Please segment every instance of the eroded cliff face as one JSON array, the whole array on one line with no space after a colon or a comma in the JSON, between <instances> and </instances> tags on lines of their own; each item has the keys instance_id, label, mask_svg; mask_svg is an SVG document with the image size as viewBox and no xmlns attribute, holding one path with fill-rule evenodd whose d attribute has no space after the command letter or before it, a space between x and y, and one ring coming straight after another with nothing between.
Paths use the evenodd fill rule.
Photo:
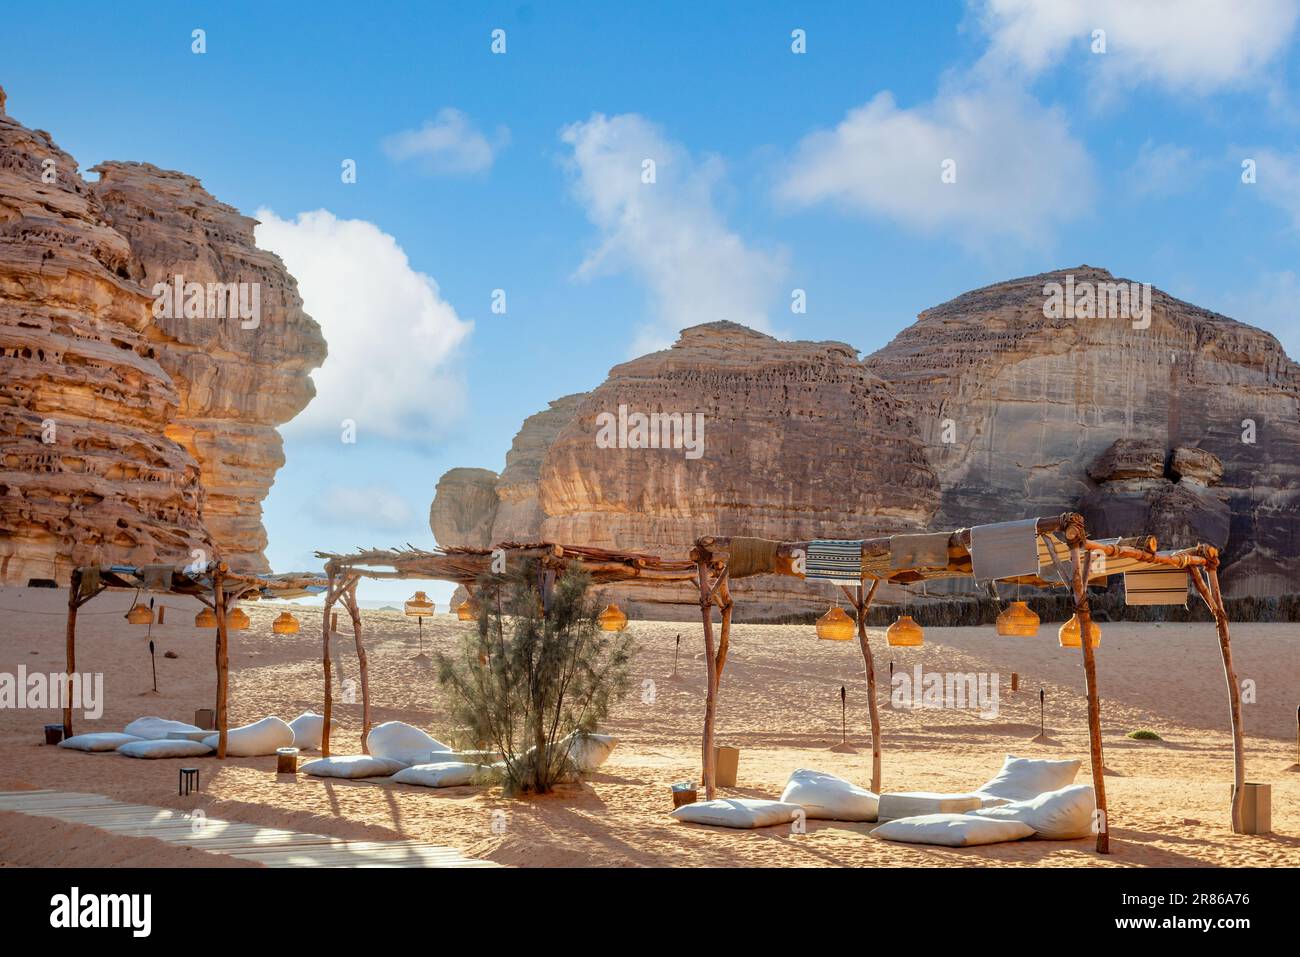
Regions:
<instances>
[{"instance_id":1,"label":"eroded cliff face","mask_svg":"<svg viewBox=\"0 0 1300 957\"><path fill-rule=\"evenodd\" d=\"M199 463L205 495L204 522L222 556L233 568L257 572L270 570L262 553L268 541L261 520L262 504L284 459L278 426L292 419L315 395L309 372L324 362L326 347L319 326L304 312L297 285L279 257L254 245L254 220L212 197L193 176L139 163L106 162L93 168L101 177L91 188L111 225L130 242L137 278L147 291L181 276L185 282L257 285L257 322L236 316L187 316L184 309L173 308L170 315L154 315L148 332L162 366L178 388L179 411L166 435L187 449Z\"/></svg>"},{"instance_id":2,"label":"eroded cliff face","mask_svg":"<svg viewBox=\"0 0 1300 957\"><path fill-rule=\"evenodd\" d=\"M912 410L925 449L944 489L938 523L955 527L992 520L1054 513L1077 504L1096 489L1086 470L1117 438L1144 440L1161 453L1181 447L1209 452L1223 464L1219 485L1231 514L1223 582L1229 595L1294 592L1300 574L1300 370L1272 335L1151 289L1150 327L1119 318L1048 318L1044 313L1046 283L1107 283L1115 280L1107 271L1083 266L987 286L927 311L866 362ZM1188 509L1192 502L1170 502L1168 510ZM1162 541L1162 545L1183 546L1188 541ZM1184 499L1191 485L1175 493Z\"/></svg>"},{"instance_id":3,"label":"eroded cliff face","mask_svg":"<svg viewBox=\"0 0 1300 957\"><path fill-rule=\"evenodd\" d=\"M4 467L0 477L0 580L24 583L33 577L64 581L74 563L189 560L196 548L227 561L237 570L266 571L261 504L284 457L276 427L301 410L314 394L307 372L321 363L326 350L318 326L303 312L295 284L278 258L254 246L252 220L212 198L193 177L137 163L105 163L98 183L85 183L75 161L42 132L29 130L0 112L0 433ZM251 329L238 317L157 313L153 285L178 275L188 282L257 285L259 319Z\"/></svg>"},{"instance_id":4,"label":"eroded cliff face","mask_svg":"<svg viewBox=\"0 0 1300 957\"><path fill-rule=\"evenodd\" d=\"M193 548L212 549L201 519L204 495L195 458L164 434L177 415L179 396L150 334L150 299L137 281L129 243L108 224L99 200L78 175L76 161L42 131L31 131L0 111L0 580L24 583L32 579L66 580L72 565L89 562L148 562L175 557L186 559Z\"/></svg>"}]
</instances>

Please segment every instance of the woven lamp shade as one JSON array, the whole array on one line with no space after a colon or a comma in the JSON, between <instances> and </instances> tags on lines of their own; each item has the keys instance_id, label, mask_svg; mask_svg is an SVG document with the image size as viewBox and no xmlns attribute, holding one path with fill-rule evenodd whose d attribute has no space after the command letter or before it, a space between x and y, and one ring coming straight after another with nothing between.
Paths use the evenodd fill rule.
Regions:
<instances>
[{"instance_id":1,"label":"woven lamp shade","mask_svg":"<svg viewBox=\"0 0 1300 957\"><path fill-rule=\"evenodd\" d=\"M470 599L466 599L456 609L458 620L463 621L469 621L476 620L478 616L478 606Z\"/></svg>"},{"instance_id":2,"label":"woven lamp shade","mask_svg":"<svg viewBox=\"0 0 1300 957\"><path fill-rule=\"evenodd\" d=\"M215 614L211 608L205 607L196 615L194 623L196 628L217 628L217 620Z\"/></svg>"},{"instance_id":3,"label":"woven lamp shade","mask_svg":"<svg viewBox=\"0 0 1300 957\"><path fill-rule=\"evenodd\" d=\"M300 629L299 620L288 611L283 611L273 623L273 633L286 635L298 633Z\"/></svg>"},{"instance_id":4,"label":"woven lamp shade","mask_svg":"<svg viewBox=\"0 0 1300 957\"><path fill-rule=\"evenodd\" d=\"M133 606L128 612L126 617L128 622L135 625L148 625L153 623L153 612L147 605L137 602Z\"/></svg>"},{"instance_id":5,"label":"woven lamp shade","mask_svg":"<svg viewBox=\"0 0 1300 957\"><path fill-rule=\"evenodd\" d=\"M841 641L852 640L856 635L856 622L840 606L834 605L816 622L816 631L818 639Z\"/></svg>"},{"instance_id":6,"label":"woven lamp shade","mask_svg":"<svg viewBox=\"0 0 1300 957\"><path fill-rule=\"evenodd\" d=\"M898 647L918 647L923 645L923 629L908 615L901 615L887 630L886 634L888 645Z\"/></svg>"},{"instance_id":7,"label":"woven lamp shade","mask_svg":"<svg viewBox=\"0 0 1300 957\"><path fill-rule=\"evenodd\" d=\"M1025 601L1013 601L1010 606L997 617L996 624L997 634L1004 636L1033 637L1037 635L1040 623L1040 617L1028 607Z\"/></svg>"},{"instance_id":8,"label":"woven lamp shade","mask_svg":"<svg viewBox=\"0 0 1300 957\"><path fill-rule=\"evenodd\" d=\"M1061 626L1058 632L1059 646L1065 648L1081 648L1081 639L1079 622L1077 614ZM1090 621L1089 626L1090 645L1094 648L1100 645L1101 630L1095 621Z\"/></svg>"},{"instance_id":9,"label":"woven lamp shade","mask_svg":"<svg viewBox=\"0 0 1300 957\"><path fill-rule=\"evenodd\" d=\"M434 602L430 600L425 592L417 591L405 604L405 615L415 617L431 617L434 613Z\"/></svg>"},{"instance_id":10,"label":"woven lamp shade","mask_svg":"<svg viewBox=\"0 0 1300 957\"><path fill-rule=\"evenodd\" d=\"M611 603L601 612L598 618L601 629L608 632L621 632L627 627L628 621L626 614L621 611L616 604Z\"/></svg>"},{"instance_id":11,"label":"woven lamp shade","mask_svg":"<svg viewBox=\"0 0 1300 957\"><path fill-rule=\"evenodd\" d=\"M250 620L246 613L240 608L236 607L226 615L226 619L227 629L236 631L245 630L250 626Z\"/></svg>"}]
</instances>

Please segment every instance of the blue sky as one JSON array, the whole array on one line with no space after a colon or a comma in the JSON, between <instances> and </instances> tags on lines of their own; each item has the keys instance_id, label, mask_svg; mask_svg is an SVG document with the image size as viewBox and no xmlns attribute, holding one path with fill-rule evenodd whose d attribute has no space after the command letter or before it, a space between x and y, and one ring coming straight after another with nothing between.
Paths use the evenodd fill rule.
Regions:
<instances>
[{"instance_id":1,"label":"blue sky","mask_svg":"<svg viewBox=\"0 0 1300 957\"><path fill-rule=\"evenodd\" d=\"M866 353L883 345L921 311L974 286L1086 262L1269 329L1300 354L1300 82L1295 75L1298 0L1162 3L983 0L968 3L352 4L52 4L11 6L0 39L0 75L13 117L51 133L86 169L105 159L143 160L196 175L215 196L266 222L258 241L284 255L333 348L317 403L285 429L287 461L265 510L276 570L305 567L313 549L432 542L426 512L439 474L457 464L499 469L519 422L559 395L596 386L610 367L699 321L730 317L790 338L845 340ZM367 599L404 598L411 584L373 583ZM339 442L339 417L358 420L358 442ZM790 313L794 288L807 291L807 314ZM957 182L940 184L940 163L956 160ZM642 159L656 159L656 182L642 183ZM356 160L356 183L341 182L343 160ZM1243 160L1256 160L1256 183L1242 182ZM495 289L506 291L506 314L491 311ZM206 31L206 53L191 52L196 28ZM805 31L806 53L792 51L792 30ZM491 51L495 29L505 30L505 53Z\"/></svg>"}]
</instances>

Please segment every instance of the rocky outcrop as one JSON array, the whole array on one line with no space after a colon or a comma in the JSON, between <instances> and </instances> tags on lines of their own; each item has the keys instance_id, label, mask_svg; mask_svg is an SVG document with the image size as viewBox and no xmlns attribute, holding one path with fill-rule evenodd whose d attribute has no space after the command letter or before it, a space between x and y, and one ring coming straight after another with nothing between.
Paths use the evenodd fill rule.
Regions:
<instances>
[{"instance_id":1,"label":"rocky outcrop","mask_svg":"<svg viewBox=\"0 0 1300 957\"><path fill-rule=\"evenodd\" d=\"M84 183L75 162L45 135L0 114L0 449L0 580L65 579L72 564L97 561L142 563L190 558L196 548L241 570L266 571L260 504L284 459L276 427L301 410L314 394L307 373L325 357L320 330L303 312L294 281L278 258L254 246L253 221L209 196L195 178L135 163L103 163L97 184ZM257 323L217 317L212 296L188 314L182 301L170 314L159 310L153 284L179 276L192 283L242 283L257 307Z\"/></svg>"},{"instance_id":2,"label":"rocky outcrop","mask_svg":"<svg viewBox=\"0 0 1300 957\"><path fill-rule=\"evenodd\" d=\"M1087 471L1098 486L1085 493L1079 504L1092 534L1096 537L1154 535L1163 547L1185 547L1202 542L1224 549L1229 543L1231 514L1225 494L1210 488L1222 473L1222 465L1214 454L1201 449L1178 448L1169 453L1151 440L1119 439Z\"/></svg>"},{"instance_id":3,"label":"rocky outcrop","mask_svg":"<svg viewBox=\"0 0 1300 957\"><path fill-rule=\"evenodd\" d=\"M1053 513L1082 501L1095 487L1086 470L1119 438L1142 440L1158 450L1162 477L1166 450L1184 448L1211 454L1222 464L1221 490L1232 515L1222 582L1229 595L1293 592L1300 577L1300 370L1272 335L1150 289L1150 325L1124 318L1088 318L1045 307L1050 283L1098 290L1117 280L1104 270L1085 266L987 286L929 310L866 362L910 408L944 492L938 522L955 527L990 520ZM1163 509L1171 515L1197 506L1186 498L1193 487L1179 480ZM1154 466L1140 461L1120 467L1142 472Z\"/></svg>"},{"instance_id":4,"label":"rocky outcrop","mask_svg":"<svg viewBox=\"0 0 1300 957\"><path fill-rule=\"evenodd\" d=\"M493 524L499 505L496 488L498 480L497 473L482 468L453 468L442 476L437 485L429 517L430 527L439 545L446 547L456 546L487 547L499 540L492 537Z\"/></svg>"},{"instance_id":5,"label":"rocky outcrop","mask_svg":"<svg viewBox=\"0 0 1300 957\"><path fill-rule=\"evenodd\" d=\"M93 168L101 177L91 188L111 225L129 241L134 258L134 277L151 293L157 284L172 287L180 276L183 283L242 285L247 306L256 303L256 316L247 320L205 295L201 314L193 315L175 305L163 315L155 308L151 332L160 363L179 389L180 407L167 435L187 449L199 463L206 496L203 520L223 558L234 568L256 572L270 570L262 553L267 543L260 506L285 460L277 427L293 418L315 395L309 372L324 361L326 348L319 326L304 312L296 283L279 257L254 245L254 220L212 197L194 177L140 163L106 162Z\"/></svg>"},{"instance_id":6,"label":"rocky outcrop","mask_svg":"<svg viewBox=\"0 0 1300 957\"><path fill-rule=\"evenodd\" d=\"M98 199L79 176L77 162L42 131L33 131L0 113L0 580L23 583L35 578L65 581L73 564L89 562L148 562L176 557L186 559L195 547L212 551L201 517L204 495L195 458L164 434L178 412L179 394L160 362L150 323L150 300L136 279L130 245L107 221Z\"/></svg>"},{"instance_id":7,"label":"rocky outcrop","mask_svg":"<svg viewBox=\"0 0 1300 957\"><path fill-rule=\"evenodd\" d=\"M550 402L548 408L527 418L518 432L506 457L506 465L495 488L500 502L491 534L493 542L533 540L539 536L545 516L540 499L540 474L546 454L557 437L574 419L587 393L576 393Z\"/></svg>"}]
</instances>

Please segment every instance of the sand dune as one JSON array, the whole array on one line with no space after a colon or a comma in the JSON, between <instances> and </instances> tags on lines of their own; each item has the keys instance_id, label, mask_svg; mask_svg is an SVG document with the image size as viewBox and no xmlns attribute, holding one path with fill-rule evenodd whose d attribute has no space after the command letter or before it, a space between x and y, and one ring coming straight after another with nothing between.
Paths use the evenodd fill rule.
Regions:
<instances>
[{"instance_id":1,"label":"sand dune","mask_svg":"<svg viewBox=\"0 0 1300 957\"><path fill-rule=\"evenodd\" d=\"M497 790L458 788L436 791L385 783L279 778L272 758L133 761L113 754L89 755L41 746L41 725L61 720L57 711L0 710L0 789L47 788L94 791L122 800L172 807L201 807L212 816L359 838L411 837L453 846L467 854L514 865L849 866L887 865L1300 866L1300 774L1284 770L1295 760L1295 709L1300 700L1300 642L1294 625L1234 625L1238 673L1255 684L1255 703L1245 706L1249 779L1273 783L1273 836L1233 836L1226 823L1232 767L1226 698L1212 625L1106 625L1098 657L1114 854L1099 858L1088 841L1026 842L963 850L912 847L869 838L870 825L810 821L805 836L780 827L737 833L679 824L668 817L670 782L698 779L704 677L699 625L635 622L637 689L617 710L607 729L623 741L607 765L584 784L541 799L506 801ZM889 649L873 629L882 691L888 688L890 660L898 670L999 673L999 713L985 720L972 710L895 710L883 699L884 789L966 790L992 776L1005 753L1084 758L1081 782L1089 776L1080 655L1056 647L1054 626L1032 639L999 638L990 628L929 629L922 649ZM719 741L742 748L737 796L777 796L792 769L812 766L868 784L870 764L865 684L855 643L818 642L810 626L737 625L720 699ZM83 608L78 631L78 671L103 671L106 701L99 721L76 720L76 731L115 730L144 713L191 721L195 708L212 706L214 688L212 633L191 626L197 605L167 596L167 624L154 627L160 692L152 693L145 629L122 620L132 595L109 592ZM270 623L283 606L251 604L252 629L232 636L231 722L236 725L275 713L287 719L321 704L320 610L295 607L303 632L288 639L271 635ZM430 671L415 664L416 622L393 612L364 611L375 721L402 719L449 738L443 695ZM7 813L0 821L0 863L177 865L193 860L160 843L90 853L83 830ZM63 668L64 592L0 589L0 672ZM335 752L359 751L360 704L336 704ZM461 624L443 614L425 622L425 649L450 647ZM176 767L191 762L202 768L202 791L196 797L176 797ZM334 653L344 678L357 676L351 635L336 639ZM848 686L848 738L859 754L840 753L840 684ZM1045 689L1048 744L1029 743L1039 730L1038 688ZM1140 743L1123 737L1135 728L1152 728L1166 740ZM680 680L671 680L674 635L683 634ZM494 811L504 811L505 831L493 832ZM1020 674L1021 691L1009 692L1012 670Z\"/></svg>"}]
</instances>

